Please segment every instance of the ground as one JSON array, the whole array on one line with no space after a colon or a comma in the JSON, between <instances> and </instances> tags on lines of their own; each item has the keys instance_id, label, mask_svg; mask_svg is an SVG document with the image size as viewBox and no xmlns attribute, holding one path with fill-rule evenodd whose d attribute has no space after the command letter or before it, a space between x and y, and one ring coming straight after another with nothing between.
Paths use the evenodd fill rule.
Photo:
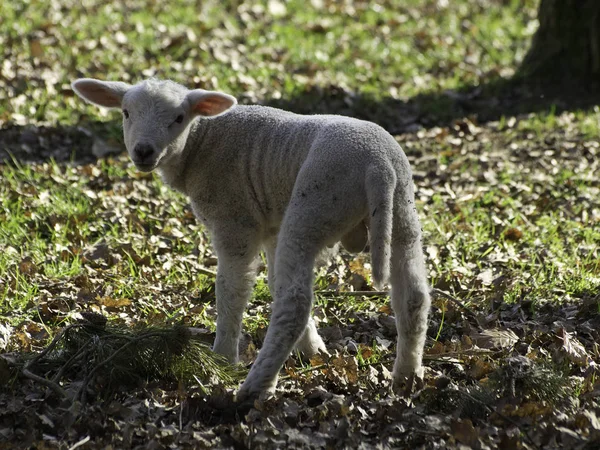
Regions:
<instances>
[{"instance_id":1,"label":"ground","mask_svg":"<svg viewBox=\"0 0 600 450\"><path fill-rule=\"evenodd\" d=\"M597 369L600 301L600 209L598 96L542 92L511 79L536 28L536 1L357 1L179 2L176 6L127 0L122 2L3 3L0 8L7 32L0 36L2 59L0 87L0 381L0 448L159 448L245 447L260 448L595 448L600 441ZM192 87L219 89L237 96L241 102L268 104L307 113L342 113L378 122L397 138L412 163L433 299L426 346L424 383L405 397L389 392L396 333L387 295L371 291L368 254L332 256L318 271L314 312L332 357L307 360L294 354L287 363L275 396L242 410L232 406L232 395L243 374L230 381L161 370L127 381L101 370L82 391L82 374L72 369L60 375L54 390L23 371L51 378L69 346L39 355L67 327L92 326L97 351L114 332L129 340L145 330L195 328L194 341L210 342L214 336L214 258L209 237L195 220L185 199L164 186L155 175L137 173L124 154L118 115L87 106L74 97L68 82L81 76L134 81L149 76L168 77ZM265 335L270 303L264 264L260 264L253 298L244 320L243 362L250 365ZM79 366L84 372L113 367L92 358ZM108 322L89 324L91 312L104 316Z\"/></svg>"}]
</instances>

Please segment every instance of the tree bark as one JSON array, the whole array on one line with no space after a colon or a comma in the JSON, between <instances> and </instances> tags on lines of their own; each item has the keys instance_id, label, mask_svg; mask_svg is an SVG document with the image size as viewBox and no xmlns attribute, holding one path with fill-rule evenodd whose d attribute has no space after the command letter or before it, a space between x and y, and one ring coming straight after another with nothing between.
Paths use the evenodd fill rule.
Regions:
<instances>
[{"instance_id":1,"label":"tree bark","mask_svg":"<svg viewBox=\"0 0 600 450\"><path fill-rule=\"evenodd\" d=\"M533 38L530 49L517 74L526 79L532 79L550 83L559 86L578 84L584 83L578 87L596 87L600 81L600 0L541 0L538 13L539 28Z\"/></svg>"}]
</instances>

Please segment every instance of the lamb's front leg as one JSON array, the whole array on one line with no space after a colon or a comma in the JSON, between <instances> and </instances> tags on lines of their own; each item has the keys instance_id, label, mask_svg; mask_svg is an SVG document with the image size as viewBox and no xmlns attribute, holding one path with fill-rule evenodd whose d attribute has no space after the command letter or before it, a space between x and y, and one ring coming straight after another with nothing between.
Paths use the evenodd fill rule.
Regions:
<instances>
[{"instance_id":1,"label":"lamb's front leg","mask_svg":"<svg viewBox=\"0 0 600 450\"><path fill-rule=\"evenodd\" d=\"M255 251L250 251L249 246L241 252L238 244L235 249L225 245L216 246L218 261L216 287L217 318L216 337L213 349L216 353L222 354L232 363L238 361L238 346L241 333L243 313L251 294L255 276L255 268L253 263L255 258Z\"/></svg>"}]
</instances>

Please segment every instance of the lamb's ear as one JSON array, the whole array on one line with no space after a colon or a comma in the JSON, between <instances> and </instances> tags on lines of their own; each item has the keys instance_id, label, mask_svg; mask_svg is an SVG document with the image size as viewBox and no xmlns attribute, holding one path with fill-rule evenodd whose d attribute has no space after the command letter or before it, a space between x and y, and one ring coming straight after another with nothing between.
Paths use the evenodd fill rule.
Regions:
<instances>
[{"instance_id":1,"label":"lamb's ear","mask_svg":"<svg viewBox=\"0 0 600 450\"><path fill-rule=\"evenodd\" d=\"M200 89L196 89L189 92L186 96L185 100L189 109L189 111L192 115L211 116L209 117L217 116L224 113L237 104L236 98L227 94L213 91L208 91Z\"/></svg>"},{"instance_id":2,"label":"lamb's ear","mask_svg":"<svg viewBox=\"0 0 600 450\"><path fill-rule=\"evenodd\" d=\"M101 106L109 108L120 108L123 96L132 85L122 82L107 82L94 79L85 78L74 81L71 85L76 94L88 102Z\"/></svg>"}]
</instances>

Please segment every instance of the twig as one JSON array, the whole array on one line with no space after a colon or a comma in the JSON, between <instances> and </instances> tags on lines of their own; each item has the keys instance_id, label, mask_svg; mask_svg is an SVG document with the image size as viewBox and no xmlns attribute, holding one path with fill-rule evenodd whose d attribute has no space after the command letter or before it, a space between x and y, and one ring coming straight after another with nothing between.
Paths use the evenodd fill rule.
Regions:
<instances>
[{"instance_id":1,"label":"twig","mask_svg":"<svg viewBox=\"0 0 600 450\"><path fill-rule=\"evenodd\" d=\"M462 302L448 293L437 288L433 288L432 291L433 294L444 298L450 301L461 308L469 314L473 319L476 323L480 330L484 330L485 329L481 324L476 314L473 310L468 307Z\"/></svg>"},{"instance_id":2,"label":"twig","mask_svg":"<svg viewBox=\"0 0 600 450\"><path fill-rule=\"evenodd\" d=\"M215 277L217 276L217 272L203 267L198 267L194 270L196 270L201 273L208 276Z\"/></svg>"},{"instance_id":3,"label":"twig","mask_svg":"<svg viewBox=\"0 0 600 450\"><path fill-rule=\"evenodd\" d=\"M66 370L70 366L72 362L78 358L85 352L86 352L89 345L93 340L93 338L90 338L75 355L74 355L63 365L52 379L53 382L58 383Z\"/></svg>"},{"instance_id":4,"label":"twig","mask_svg":"<svg viewBox=\"0 0 600 450\"><path fill-rule=\"evenodd\" d=\"M56 382L37 375L32 372L31 369L37 362L55 348L58 342L69 329L86 326L88 324L82 324L78 323L69 325L63 329L55 336L50 344L41 352L23 366L22 373L24 376L46 386L62 397L67 397L67 392L59 386Z\"/></svg>"},{"instance_id":5,"label":"twig","mask_svg":"<svg viewBox=\"0 0 600 450\"><path fill-rule=\"evenodd\" d=\"M69 450L74 450L90 441L90 437L89 435L79 441L69 448Z\"/></svg>"},{"instance_id":6,"label":"twig","mask_svg":"<svg viewBox=\"0 0 600 450\"><path fill-rule=\"evenodd\" d=\"M68 396L66 391L64 390L57 384L52 381L37 375L33 373L29 370L25 368L22 369L22 374L26 377L35 381L49 388L61 397L65 398Z\"/></svg>"},{"instance_id":7,"label":"twig","mask_svg":"<svg viewBox=\"0 0 600 450\"><path fill-rule=\"evenodd\" d=\"M329 363L325 363L315 366L313 366L299 370L294 373L294 376L299 375L303 375L303 374L319 370L323 368L326 368L330 366ZM279 378L280 380L284 380L291 379L293 375L285 375Z\"/></svg>"}]
</instances>

